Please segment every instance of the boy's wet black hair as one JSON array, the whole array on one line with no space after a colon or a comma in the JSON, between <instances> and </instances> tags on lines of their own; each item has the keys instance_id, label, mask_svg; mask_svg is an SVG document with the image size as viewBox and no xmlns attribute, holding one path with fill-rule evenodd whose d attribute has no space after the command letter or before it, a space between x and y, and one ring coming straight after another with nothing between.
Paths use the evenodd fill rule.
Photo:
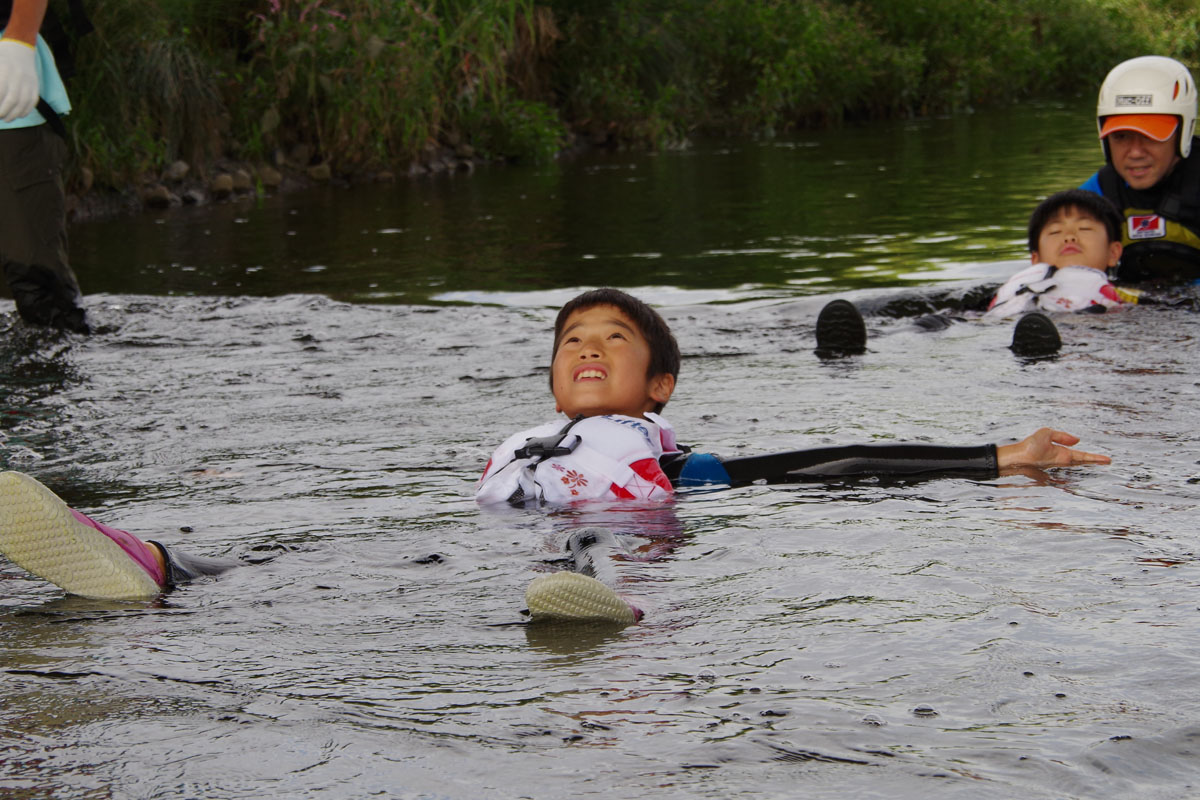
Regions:
<instances>
[{"instance_id":1,"label":"boy's wet black hair","mask_svg":"<svg viewBox=\"0 0 1200 800\"><path fill-rule=\"evenodd\" d=\"M1040 234L1047 224L1064 209L1073 208L1103 224L1107 230L1109 242L1121 241L1123 217L1116 207L1104 196L1087 190L1071 189L1050 195L1037 206L1031 215L1028 228L1028 244L1030 253L1038 250Z\"/></svg>"},{"instance_id":2,"label":"boy's wet black hair","mask_svg":"<svg viewBox=\"0 0 1200 800\"><path fill-rule=\"evenodd\" d=\"M576 311L604 305L616 307L634 322L647 340L651 356L647 372L648 379L665 373L677 378L682 358L678 345L665 320L646 303L620 290L611 288L600 288L585 292L569 301L559 310L555 324L551 363L559 348L564 325L571 314ZM553 371L551 370L550 383L553 391ZM659 404L654 411L661 412L663 405Z\"/></svg>"}]
</instances>

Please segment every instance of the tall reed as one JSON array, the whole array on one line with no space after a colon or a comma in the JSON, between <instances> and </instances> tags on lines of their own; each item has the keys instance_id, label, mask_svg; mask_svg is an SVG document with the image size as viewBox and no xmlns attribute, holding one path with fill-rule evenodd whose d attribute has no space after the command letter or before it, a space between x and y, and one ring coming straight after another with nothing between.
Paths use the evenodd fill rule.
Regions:
<instances>
[{"instance_id":1,"label":"tall reed","mask_svg":"<svg viewBox=\"0 0 1200 800\"><path fill-rule=\"evenodd\" d=\"M101 183L121 187L183 157L199 169L221 157L254 160L304 154L346 170L402 166L449 146L496 158L549 159L563 147L571 130L595 142L667 145L698 133L755 133L881 117L953 112L1036 97L1093 96L1107 68L1125 58L1156 51L1200 66L1200 10L1188 0L1016 0L770 0L264 0L88 0L96 32L78 43L78 74L69 88L76 108L69 121L78 161L92 168Z\"/></svg>"}]
</instances>

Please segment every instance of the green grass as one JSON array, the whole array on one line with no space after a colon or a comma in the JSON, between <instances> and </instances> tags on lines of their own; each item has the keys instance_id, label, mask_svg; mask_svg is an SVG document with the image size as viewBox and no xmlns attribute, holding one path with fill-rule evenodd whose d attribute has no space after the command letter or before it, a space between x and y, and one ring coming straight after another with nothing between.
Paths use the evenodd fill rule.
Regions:
<instances>
[{"instance_id":1,"label":"green grass","mask_svg":"<svg viewBox=\"0 0 1200 800\"><path fill-rule=\"evenodd\" d=\"M1200 10L1189 0L1057 0L1051 8L1039 0L763 0L550 0L205 0L93 0L87 4L97 31L78 42L78 73L69 86L75 109L69 120L77 162L92 169L99 184L118 187L153 176L178 157L200 170L217 159L268 160L299 146L342 171L404 167L438 145L467 143L485 157L538 161L553 158L574 131L594 141L666 146L696 133L757 134L888 117L951 113L1038 98L1093 95L1110 66L1146 52L1171 55L1196 68L1200 59Z\"/></svg>"}]
</instances>

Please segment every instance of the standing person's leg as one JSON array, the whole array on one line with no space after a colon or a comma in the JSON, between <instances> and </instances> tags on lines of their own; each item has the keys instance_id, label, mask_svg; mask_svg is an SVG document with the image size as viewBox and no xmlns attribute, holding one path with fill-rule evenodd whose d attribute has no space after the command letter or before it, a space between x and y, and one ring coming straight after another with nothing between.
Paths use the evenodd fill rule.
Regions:
<instances>
[{"instance_id":1,"label":"standing person's leg","mask_svg":"<svg viewBox=\"0 0 1200 800\"><path fill-rule=\"evenodd\" d=\"M66 143L45 125L35 127L0 130L0 263L21 317L28 323L86 333L90 332L81 300L81 292L68 260L65 203L62 169L66 154Z\"/></svg>"}]
</instances>

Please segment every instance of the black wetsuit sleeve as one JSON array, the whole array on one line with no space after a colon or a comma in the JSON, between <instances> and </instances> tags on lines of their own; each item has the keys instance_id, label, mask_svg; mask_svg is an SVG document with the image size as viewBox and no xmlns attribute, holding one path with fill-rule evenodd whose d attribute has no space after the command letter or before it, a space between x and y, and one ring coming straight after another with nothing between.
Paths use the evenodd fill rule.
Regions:
<instances>
[{"instance_id":1,"label":"black wetsuit sleeve","mask_svg":"<svg viewBox=\"0 0 1200 800\"><path fill-rule=\"evenodd\" d=\"M150 539L149 544L156 546L162 553L166 568L165 573L166 585L162 588L173 589L179 585L201 577L218 575L240 564L237 560L225 558L216 558L191 555L166 546Z\"/></svg>"},{"instance_id":2,"label":"black wetsuit sleeve","mask_svg":"<svg viewBox=\"0 0 1200 800\"><path fill-rule=\"evenodd\" d=\"M726 483L740 485L762 480L770 482L797 482L859 476L889 476L950 475L988 479L998 476L997 449L995 444L976 446L951 446L916 444L871 444L828 447L738 458L719 458L697 454L683 454L663 464L664 470L675 485L702 485L706 483ZM718 462L725 475L721 475L713 461ZM704 469L700 465L701 458L709 462ZM689 460L695 460L697 464L687 465Z\"/></svg>"}]
</instances>

